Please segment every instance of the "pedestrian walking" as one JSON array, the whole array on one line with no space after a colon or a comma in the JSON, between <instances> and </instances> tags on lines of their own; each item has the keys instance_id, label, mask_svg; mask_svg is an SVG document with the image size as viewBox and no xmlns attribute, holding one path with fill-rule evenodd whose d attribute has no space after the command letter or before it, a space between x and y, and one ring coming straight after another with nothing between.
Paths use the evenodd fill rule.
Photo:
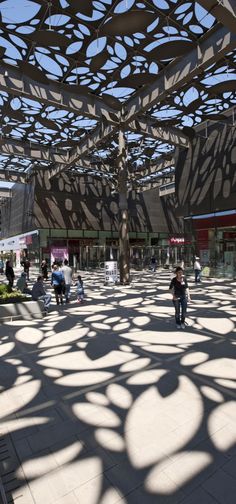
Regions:
<instances>
[{"instance_id":1,"label":"pedestrian walking","mask_svg":"<svg viewBox=\"0 0 236 504\"><path fill-rule=\"evenodd\" d=\"M80 275L76 278L78 278L77 285L77 297L78 303L79 303L83 302L84 298L84 290L83 281Z\"/></svg>"},{"instance_id":2,"label":"pedestrian walking","mask_svg":"<svg viewBox=\"0 0 236 504\"><path fill-rule=\"evenodd\" d=\"M185 329L185 321L187 309L187 301L191 301L190 296L188 284L186 278L184 277L184 273L181 267L177 267L175 271L176 275L171 281L169 288L171 290L173 297L173 302L175 309L175 315L176 325L177 329Z\"/></svg>"},{"instance_id":3,"label":"pedestrian walking","mask_svg":"<svg viewBox=\"0 0 236 504\"><path fill-rule=\"evenodd\" d=\"M151 269L154 273L156 271L157 263L156 258L157 257L153 256L151 258Z\"/></svg>"},{"instance_id":4,"label":"pedestrian walking","mask_svg":"<svg viewBox=\"0 0 236 504\"><path fill-rule=\"evenodd\" d=\"M196 285L197 283L201 282L201 268L200 261L199 257L195 256L194 266L195 280Z\"/></svg>"},{"instance_id":5,"label":"pedestrian walking","mask_svg":"<svg viewBox=\"0 0 236 504\"><path fill-rule=\"evenodd\" d=\"M29 276L30 262L27 256L22 260L21 264L23 267L24 271L26 274L27 279L29 282Z\"/></svg>"},{"instance_id":6,"label":"pedestrian walking","mask_svg":"<svg viewBox=\"0 0 236 504\"><path fill-rule=\"evenodd\" d=\"M45 259L44 260L43 259L41 263L41 267L42 275L44 280L48 280L48 267L46 259Z\"/></svg>"},{"instance_id":7,"label":"pedestrian walking","mask_svg":"<svg viewBox=\"0 0 236 504\"><path fill-rule=\"evenodd\" d=\"M15 276L14 271L13 269L11 260L7 260L6 263L5 274L7 279L9 283L9 287L12 288L14 284L14 280Z\"/></svg>"},{"instance_id":8,"label":"pedestrian walking","mask_svg":"<svg viewBox=\"0 0 236 504\"><path fill-rule=\"evenodd\" d=\"M51 285L53 286L55 294L56 300L57 305L59 305L59 299L62 306L63 304L63 291L64 285L65 285L63 272L60 270L57 264L56 263L53 267L53 269L51 279Z\"/></svg>"},{"instance_id":9,"label":"pedestrian walking","mask_svg":"<svg viewBox=\"0 0 236 504\"><path fill-rule=\"evenodd\" d=\"M68 260L66 259L64 260L64 264L61 268L61 270L64 276L64 282L65 282L63 290L63 294L65 295L65 299L66 303L69 303L70 299L70 292L72 281L72 269L68 264Z\"/></svg>"}]
</instances>

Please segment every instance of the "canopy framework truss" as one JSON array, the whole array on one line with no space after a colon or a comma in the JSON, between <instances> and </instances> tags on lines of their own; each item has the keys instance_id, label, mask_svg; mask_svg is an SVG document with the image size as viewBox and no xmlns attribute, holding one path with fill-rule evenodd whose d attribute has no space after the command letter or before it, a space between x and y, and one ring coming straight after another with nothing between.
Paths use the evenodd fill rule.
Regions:
<instances>
[{"instance_id":1,"label":"canopy framework truss","mask_svg":"<svg viewBox=\"0 0 236 504\"><path fill-rule=\"evenodd\" d=\"M62 172L82 174L88 171L99 177L107 176L113 184L118 174L117 161L118 143L117 138L120 130L125 131L126 155L122 158L127 161L129 185L136 188L139 178L141 186L147 182L144 173L153 177L159 163L165 163L165 155L174 156L174 145L187 149L191 141L191 128L204 121L222 120L229 124L234 123L234 109L236 102L236 8L234 0L202 0L198 1L168 0L161 2L150 0L127 2L108 0L79 2L56 0L52 3L45 0L19 0L19 6L12 19L11 0L6 0L1 8L0 118L0 166L2 177L9 180L10 172L22 174L20 181L28 181L31 174L40 169L47 169L51 178Z\"/></svg>"}]
</instances>

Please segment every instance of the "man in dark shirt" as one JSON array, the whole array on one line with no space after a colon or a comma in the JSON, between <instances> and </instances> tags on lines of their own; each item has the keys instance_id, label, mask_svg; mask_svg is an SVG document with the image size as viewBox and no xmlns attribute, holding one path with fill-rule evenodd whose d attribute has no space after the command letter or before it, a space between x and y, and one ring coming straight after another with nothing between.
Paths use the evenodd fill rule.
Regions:
<instances>
[{"instance_id":1,"label":"man in dark shirt","mask_svg":"<svg viewBox=\"0 0 236 504\"><path fill-rule=\"evenodd\" d=\"M29 280L29 274L30 262L28 258L29 257L25 257L21 263L21 264L23 267L27 277L27 280Z\"/></svg>"},{"instance_id":2,"label":"man in dark shirt","mask_svg":"<svg viewBox=\"0 0 236 504\"><path fill-rule=\"evenodd\" d=\"M32 299L35 300L43 300L44 302L44 306L45 312L49 312L48 311L51 301L51 294L46 292L46 291L43 284L43 278L40 274L40 276L38 276L37 280L34 284L32 290Z\"/></svg>"},{"instance_id":3,"label":"man in dark shirt","mask_svg":"<svg viewBox=\"0 0 236 504\"><path fill-rule=\"evenodd\" d=\"M175 271L176 275L171 281L169 288L172 292L173 296L173 303L175 307L175 312L176 326L178 329L185 328L185 320L187 308L187 296L190 302L190 297L188 285L187 281L183 275L183 271L181 267L177 267Z\"/></svg>"}]
</instances>

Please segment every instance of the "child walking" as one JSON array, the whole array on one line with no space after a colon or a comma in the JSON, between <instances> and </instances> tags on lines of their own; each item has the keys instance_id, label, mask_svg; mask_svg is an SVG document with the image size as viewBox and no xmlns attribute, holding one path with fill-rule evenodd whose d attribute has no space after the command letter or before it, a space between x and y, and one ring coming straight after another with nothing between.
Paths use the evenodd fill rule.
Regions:
<instances>
[{"instance_id":1,"label":"child walking","mask_svg":"<svg viewBox=\"0 0 236 504\"><path fill-rule=\"evenodd\" d=\"M79 303L83 302L84 298L84 292L83 281L80 275L76 278L78 279L77 284L77 297L78 303Z\"/></svg>"}]
</instances>

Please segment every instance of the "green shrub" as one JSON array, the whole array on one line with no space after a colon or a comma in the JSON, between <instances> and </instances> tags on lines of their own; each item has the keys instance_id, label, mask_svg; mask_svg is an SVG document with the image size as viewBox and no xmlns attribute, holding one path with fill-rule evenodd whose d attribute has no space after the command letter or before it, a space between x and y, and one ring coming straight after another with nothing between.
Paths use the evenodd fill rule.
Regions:
<instances>
[{"instance_id":1,"label":"green shrub","mask_svg":"<svg viewBox=\"0 0 236 504\"><path fill-rule=\"evenodd\" d=\"M10 302L19 302L24 301L29 299L28 297L23 294L19 291L15 290L11 292L7 292L6 289L2 294L0 290L0 303L2 304ZM7 285L6 287L8 287Z\"/></svg>"},{"instance_id":2,"label":"green shrub","mask_svg":"<svg viewBox=\"0 0 236 504\"><path fill-rule=\"evenodd\" d=\"M6 293L10 293L12 290L10 286L6 284L0 284L0 296Z\"/></svg>"}]
</instances>

